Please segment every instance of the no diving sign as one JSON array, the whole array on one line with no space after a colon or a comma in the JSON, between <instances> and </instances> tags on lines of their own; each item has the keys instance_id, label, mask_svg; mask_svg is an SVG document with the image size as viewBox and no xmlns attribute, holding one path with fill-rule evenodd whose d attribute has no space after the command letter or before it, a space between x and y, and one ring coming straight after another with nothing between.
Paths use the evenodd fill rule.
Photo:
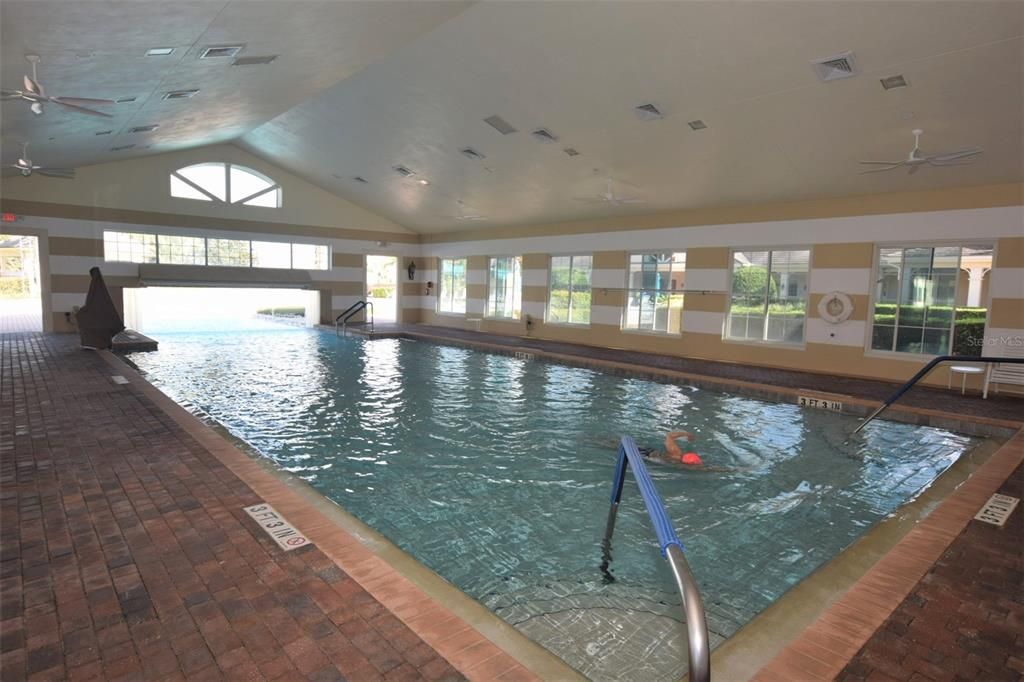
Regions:
<instances>
[{"instance_id":1,"label":"no diving sign","mask_svg":"<svg viewBox=\"0 0 1024 682\"><path fill-rule=\"evenodd\" d=\"M243 508L277 543L285 551L293 550L311 544L310 540L300 532L268 504L259 504Z\"/></svg>"}]
</instances>

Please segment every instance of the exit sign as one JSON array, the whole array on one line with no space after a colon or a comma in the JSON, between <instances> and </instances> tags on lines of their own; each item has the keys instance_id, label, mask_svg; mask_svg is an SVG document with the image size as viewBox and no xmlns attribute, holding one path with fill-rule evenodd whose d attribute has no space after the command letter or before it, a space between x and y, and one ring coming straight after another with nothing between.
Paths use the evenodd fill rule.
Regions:
<instances>
[{"instance_id":1,"label":"exit sign","mask_svg":"<svg viewBox=\"0 0 1024 682\"><path fill-rule=\"evenodd\" d=\"M7 223L11 223L19 221L19 215L12 213L4 212L2 215L2 222Z\"/></svg>"}]
</instances>

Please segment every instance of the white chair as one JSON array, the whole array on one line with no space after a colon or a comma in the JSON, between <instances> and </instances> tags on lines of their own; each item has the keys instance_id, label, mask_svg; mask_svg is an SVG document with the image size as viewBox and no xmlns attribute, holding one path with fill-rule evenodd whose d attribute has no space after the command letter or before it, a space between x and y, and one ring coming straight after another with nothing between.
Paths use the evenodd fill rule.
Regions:
<instances>
[{"instance_id":1,"label":"white chair","mask_svg":"<svg viewBox=\"0 0 1024 682\"><path fill-rule=\"evenodd\" d=\"M983 390L983 398L987 398L990 384L1010 384L1024 386L1024 364L1018 363L992 363L987 366L985 374ZM1019 343L1021 337L1013 337L1007 340L1018 342L1014 344L1001 344L999 353L993 355L997 357L1024 358L1024 344ZM994 391L998 393L998 386Z\"/></svg>"}]
</instances>

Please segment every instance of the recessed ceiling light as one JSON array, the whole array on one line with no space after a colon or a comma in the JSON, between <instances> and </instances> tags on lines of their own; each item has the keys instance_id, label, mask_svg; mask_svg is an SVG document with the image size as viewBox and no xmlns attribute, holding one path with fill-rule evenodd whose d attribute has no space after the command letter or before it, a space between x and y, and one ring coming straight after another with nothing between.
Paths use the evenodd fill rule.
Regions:
<instances>
[{"instance_id":1,"label":"recessed ceiling light","mask_svg":"<svg viewBox=\"0 0 1024 682\"><path fill-rule=\"evenodd\" d=\"M494 115L484 119L484 122L491 126L504 136L515 132L518 130L499 116Z\"/></svg>"},{"instance_id":2,"label":"recessed ceiling light","mask_svg":"<svg viewBox=\"0 0 1024 682\"><path fill-rule=\"evenodd\" d=\"M703 121L698 119L698 120L689 121L688 126L694 131L706 129L708 127Z\"/></svg>"},{"instance_id":3,"label":"recessed ceiling light","mask_svg":"<svg viewBox=\"0 0 1024 682\"><path fill-rule=\"evenodd\" d=\"M116 103L128 103L135 102L137 98L134 96L130 96L132 97L127 97L118 99L117 98Z\"/></svg>"},{"instance_id":4,"label":"recessed ceiling light","mask_svg":"<svg viewBox=\"0 0 1024 682\"><path fill-rule=\"evenodd\" d=\"M558 141L558 137L548 130L543 128L539 128L531 132L531 134L535 140L547 144Z\"/></svg>"},{"instance_id":5,"label":"recessed ceiling light","mask_svg":"<svg viewBox=\"0 0 1024 682\"><path fill-rule=\"evenodd\" d=\"M889 90L897 88L906 87L908 84L903 75L899 74L880 79L881 84L885 90Z\"/></svg>"},{"instance_id":6,"label":"recessed ceiling light","mask_svg":"<svg viewBox=\"0 0 1024 682\"><path fill-rule=\"evenodd\" d=\"M171 47L158 47L156 48L151 48L146 51L146 56L166 56L170 55L174 52L175 48Z\"/></svg>"},{"instance_id":7,"label":"recessed ceiling light","mask_svg":"<svg viewBox=\"0 0 1024 682\"><path fill-rule=\"evenodd\" d=\"M131 127L126 131L129 133L137 133L150 132L157 129L159 126L159 124L153 124L149 125Z\"/></svg>"},{"instance_id":8,"label":"recessed ceiling light","mask_svg":"<svg viewBox=\"0 0 1024 682\"><path fill-rule=\"evenodd\" d=\"M233 58L245 47L237 44L232 46L211 46L204 49L199 56L200 59L223 58Z\"/></svg>"},{"instance_id":9,"label":"recessed ceiling light","mask_svg":"<svg viewBox=\"0 0 1024 682\"><path fill-rule=\"evenodd\" d=\"M95 133L93 133L97 136L108 135L112 133L112 130L105 130L103 131L99 131Z\"/></svg>"},{"instance_id":10,"label":"recessed ceiling light","mask_svg":"<svg viewBox=\"0 0 1024 682\"><path fill-rule=\"evenodd\" d=\"M167 100L171 100L188 99L193 97L200 91L197 89L189 89L183 90L169 91L162 96L162 99Z\"/></svg>"},{"instance_id":11,"label":"recessed ceiling light","mask_svg":"<svg viewBox=\"0 0 1024 682\"><path fill-rule=\"evenodd\" d=\"M418 185L419 184L425 186L430 184L428 180L424 179L421 179L417 180Z\"/></svg>"},{"instance_id":12,"label":"recessed ceiling light","mask_svg":"<svg viewBox=\"0 0 1024 682\"><path fill-rule=\"evenodd\" d=\"M571 157L578 156L580 153L574 148L564 148L563 150L565 154L566 154Z\"/></svg>"},{"instance_id":13,"label":"recessed ceiling light","mask_svg":"<svg viewBox=\"0 0 1024 682\"><path fill-rule=\"evenodd\" d=\"M271 63L277 59L278 55L269 55L267 56L253 56L236 58L232 63L232 66L265 65Z\"/></svg>"},{"instance_id":14,"label":"recessed ceiling light","mask_svg":"<svg viewBox=\"0 0 1024 682\"><path fill-rule=\"evenodd\" d=\"M658 120L664 118L664 115L654 104L649 103L636 106L633 111L639 119L646 121Z\"/></svg>"},{"instance_id":15,"label":"recessed ceiling light","mask_svg":"<svg viewBox=\"0 0 1024 682\"><path fill-rule=\"evenodd\" d=\"M466 157L472 160L481 160L485 158L485 155L481 153L470 147L467 147L460 150L460 153Z\"/></svg>"},{"instance_id":16,"label":"recessed ceiling light","mask_svg":"<svg viewBox=\"0 0 1024 682\"><path fill-rule=\"evenodd\" d=\"M136 146L133 144L129 144L125 145L117 146L111 148L111 151L122 151L131 149Z\"/></svg>"}]
</instances>

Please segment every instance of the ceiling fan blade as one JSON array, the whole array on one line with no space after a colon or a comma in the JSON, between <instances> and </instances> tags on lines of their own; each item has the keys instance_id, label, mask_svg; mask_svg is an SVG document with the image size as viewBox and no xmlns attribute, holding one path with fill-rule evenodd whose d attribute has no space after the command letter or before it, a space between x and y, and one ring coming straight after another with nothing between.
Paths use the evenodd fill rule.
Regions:
<instances>
[{"instance_id":1,"label":"ceiling fan blade","mask_svg":"<svg viewBox=\"0 0 1024 682\"><path fill-rule=\"evenodd\" d=\"M894 162L890 161L866 161L862 160L857 163L863 164L874 165L883 165L898 166L904 164L903 160Z\"/></svg>"},{"instance_id":2,"label":"ceiling fan blade","mask_svg":"<svg viewBox=\"0 0 1024 682\"><path fill-rule=\"evenodd\" d=\"M95 116L109 118L114 118L111 114L106 113L69 103L60 99L55 98L50 100L54 103L70 109Z\"/></svg>"},{"instance_id":3,"label":"ceiling fan blade","mask_svg":"<svg viewBox=\"0 0 1024 682\"><path fill-rule=\"evenodd\" d=\"M595 204L599 204L608 203L610 200L603 197L574 197L574 200L579 201L585 203Z\"/></svg>"},{"instance_id":4,"label":"ceiling fan blade","mask_svg":"<svg viewBox=\"0 0 1024 682\"><path fill-rule=\"evenodd\" d=\"M86 106L91 105L112 105L117 103L114 100L93 98L69 97L59 96L61 97L52 97L50 101L55 101L61 103Z\"/></svg>"},{"instance_id":5,"label":"ceiling fan blade","mask_svg":"<svg viewBox=\"0 0 1024 682\"><path fill-rule=\"evenodd\" d=\"M618 197L611 200L610 203L621 204L641 204L646 203L646 200L641 198L635 197Z\"/></svg>"},{"instance_id":6,"label":"ceiling fan blade","mask_svg":"<svg viewBox=\"0 0 1024 682\"><path fill-rule=\"evenodd\" d=\"M0 91L0 96L4 99L18 99L23 97L24 92L20 90L10 90L4 89Z\"/></svg>"},{"instance_id":7,"label":"ceiling fan blade","mask_svg":"<svg viewBox=\"0 0 1024 682\"><path fill-rule=\"evenodd\" d=\"M866 174L882 172L888 171L901 167L902 163L886 167L873 169L862 171L858 174Z\"/></svg>"},{"instance_id":8,"label":"ceiling fan blade","mask_svg":"<svg viewBox=\"0 0 1024 682\"><path fill-rule=\"evenodd\" d=\"M936 161L940 162L957 160L974 156L982 153L981 148L971 148L958 151L938 154L928 156L927 159L930 162Z\"/></svg>"},{"instance_id":9,"label":"ceiling fan blade","mask_svg":"<svg viewBox=\"0 0 1024 682\"><path fill-rule=\"evenodd\" d=\"M967 160L957 160L945 162L937 162L932 160L928 160L928 164L936 167L957 166L974 165L972 158Z\"/></svg>"},{"instance_id":10,"label":"ceiling fan blade","mask_svg":"<svg viewBox=\"0 0 1024 682\"><path fill-rule=\"evenodd\" d=\"M42 95L43 93L41 86L31 77L26 74L23 78L24 87L27 92L38 95Z\"/></svg>"},{"instance_id":11,"label":"ceiling fan blade","mask_svg":"<svg viewBox=\"0 0 1024 682\"><path fill-rule=\"evenodd\" d=\"M37 173L44 176L67 179L72 179L75 177L75 173L74 169L38 169Z\"/></svg>"}]
</instances>

